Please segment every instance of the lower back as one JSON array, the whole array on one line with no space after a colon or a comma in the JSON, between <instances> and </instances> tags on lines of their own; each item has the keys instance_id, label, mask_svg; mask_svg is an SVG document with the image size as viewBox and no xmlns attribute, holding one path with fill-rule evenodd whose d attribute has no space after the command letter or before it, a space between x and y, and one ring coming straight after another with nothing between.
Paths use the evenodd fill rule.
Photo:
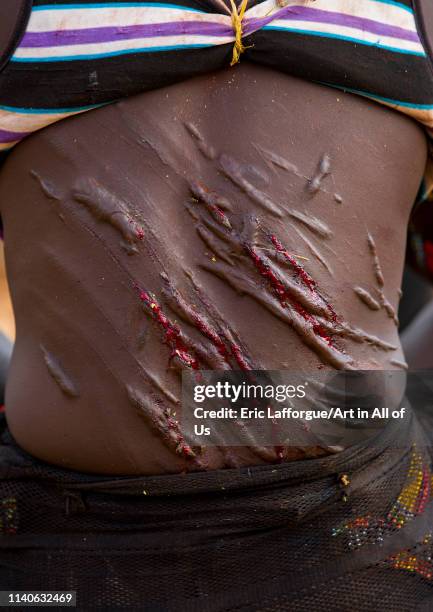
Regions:
<instances>
[{"instance_id":1,"label":"lower back","mask_svg":"<svg viewBox=\"0 0 433 612\"><path fill-rule=\"evenodd\" d=\"M179 405L181 372L184 368L316 371L320 369L393 369L403 367L396 317L403 266L407 220L424 168L426 149L423 132L411 121L375 103L243 62L240 66L149 93L69 119L29 138L12 153L0 176L0 201L5 233L7 267L17 326L16 342L7 385L7 419L14 437L25 450L49 462L83 471L110 474L147 474L227 467L227 452L217 448L203 452L199 462L172 442L176 436L166 411ZM252 448L232 449L230 465L251 465L266 460ZM286 451L287 460L300 454Z\"/></svg>"}]
</instances>

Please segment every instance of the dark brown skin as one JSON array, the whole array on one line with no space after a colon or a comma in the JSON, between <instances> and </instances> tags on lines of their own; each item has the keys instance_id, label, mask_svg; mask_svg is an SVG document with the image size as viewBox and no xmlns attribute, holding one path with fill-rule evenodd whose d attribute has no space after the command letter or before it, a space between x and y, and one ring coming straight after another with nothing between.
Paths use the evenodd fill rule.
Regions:
<instances>
[{"instance_id":1,"label":"dark brown skin","mask_svg":"<svg viewBox=\"0 0 433 612\"><path fill-rule=\"evenodd\" d=\"M277 460L275 454L258 449L209 450L191 458L166 407L176 412L180 389L179 371L185 367L313 370L338 368L393 369L404 367L395 318L402 275L407 222L426 162L426 143L422 130L411 120L368 101L243 62L238 67L136 97L57 124L28 139L13 152L0 176L1 213L4 221L7 266L16 318L17 336L7 387L7 417L12 433L23 448L46 461L84 471L108 474L147 474L248 465ZM306 455L292 451L284 451L284 461Z\"/></svg>"}]
</instances>

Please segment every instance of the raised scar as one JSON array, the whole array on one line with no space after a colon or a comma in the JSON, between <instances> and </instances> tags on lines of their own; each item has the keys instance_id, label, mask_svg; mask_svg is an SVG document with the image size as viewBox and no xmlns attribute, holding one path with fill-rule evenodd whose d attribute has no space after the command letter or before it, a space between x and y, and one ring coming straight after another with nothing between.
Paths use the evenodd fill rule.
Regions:
<instances>
[{"instance_id":1,"label":"raised scar","mask_svg":"<svg viewBox=\"0 0 433 612\"><path fill-rule=\"evenodd\" d=\"M74 188L72 194L75 201L84 205L87 209L97 221L109 224L120 233L126 242L126 247L133 247L128 249L128 253L133 254L136 250L133 245L144 238L144 229L134 221L129 212L127 204L107 189L93 178L86 178L79 181Z\"/></svg>"},{"instance_id":2,"label":"raised scar","mask_svg":"<svg viewBox=\"0 0 433 612\"><path fill-rule=\"evenodd\" d=\"M77 386L67 374L60 363L55 356L46 349L44 345L41 344L40 346L48 372L64 394L70 397L75 398L79 397L80 394Z\"/></svg>"}]
</instances>

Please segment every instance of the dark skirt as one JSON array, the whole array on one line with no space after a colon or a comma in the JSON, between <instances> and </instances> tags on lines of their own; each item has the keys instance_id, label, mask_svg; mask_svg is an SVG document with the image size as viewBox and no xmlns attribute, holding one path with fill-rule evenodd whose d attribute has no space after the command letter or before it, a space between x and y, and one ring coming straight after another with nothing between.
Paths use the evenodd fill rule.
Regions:
<instances>
[{"instance_id":1,"label":"dark skirt","mask_svg":"<svg viewBox=\"0 0 433 612\"><path fill-rule=\"evenodd\" d=\"M433 526L431 457L427 426L414 415L402 424L394 421L374 440L329 457L286 464L141 478L91 476L50 466L24 453L13 441L2 416L0 454L0 589L4 590L76 590L78 609L132 609L156 611L247 611L274 612L306 610L405 611L433 609Z\"/></svg>"}]
</instances>

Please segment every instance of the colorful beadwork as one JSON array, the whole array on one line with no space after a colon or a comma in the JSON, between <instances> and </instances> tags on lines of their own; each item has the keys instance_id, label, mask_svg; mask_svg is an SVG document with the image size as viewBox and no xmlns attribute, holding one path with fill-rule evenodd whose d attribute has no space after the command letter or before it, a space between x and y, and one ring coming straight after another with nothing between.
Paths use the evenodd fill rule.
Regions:
<instances>
[{"instance_id":1,"label":"colorful beadwork","mask_svg":"<svg viewBox=\"0 0 433 612\"><path fill-rule=\"evenodd\" d=\"M385 517L374 517L368 515L345 522L332 530L332 536L346 535L348 547L352 550L358 548L368 543L382 543L386 534L402 527L416 516L423 513L428 502L431 498L432 484L431 473L420 452L415 447L412 452L411 459L405 484L400 494Z\"/></svg>"},{"instance_id":2,"label":"colorful beadwork","mask_svg":"<svg viewBox=\"0 0 433 612\"><path fill-rule=\"evenodd\" d=\"M376 518L369 515L346 522L332 530L332 536L346 535L348 548L352 550L357 549L368 543L381 544L387 534L401 528L415 517L423 513L428 502L433 498L432 494L433 482L431 471L418 450L414 447L412 453L405 484L398 497L387 514L385 518ZM382 566L416 574L427 580L433 580L433 550L432 533L428 532L419 544L419 550L403 550L383 561Z\"/></svg>"},{"instance_id":3,"label":"colorful beadwork","mask_svg":"<svg viewBox=\"0 0 433 612\"><path fill-rule=\"evenodd\" d=\"M431 475L429 470L424 463L421 455L418 451L414 450L412 454L411 461L407 477L407 483L388 514L387 518L395 527L400 528L409 520L424 512L427 503L431 496Z\"/></svg>"},{"instance_id":4,"label":"colorful beadwork","mask_svg":"<svg viewBox=\"0 0 433 612\"><path fill-rule=\"evenodd\" d=\"M385 563L395 569L407 571L418 575L430 581L433 577L432 549L431 544L432 533L428 533L424 538L422 543L424 546L428 546L427 550L418 553L414 553L413 551L404 550L389 558Z\"/></svg>"}]
</instances>

